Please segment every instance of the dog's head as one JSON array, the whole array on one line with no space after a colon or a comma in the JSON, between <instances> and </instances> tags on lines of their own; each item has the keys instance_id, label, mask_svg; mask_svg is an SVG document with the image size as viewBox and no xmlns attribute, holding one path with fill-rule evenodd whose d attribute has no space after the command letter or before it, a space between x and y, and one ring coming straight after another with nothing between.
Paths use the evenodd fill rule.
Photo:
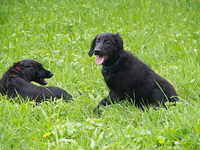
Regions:
<instances>
[{"instance_id":1,"label":"dog's head","mask_svg":"<svg viewBox=\"0 0 200 150\"><path fill-rule=\"evenodd\" d=\"M38 83L42 85L46 85L47 83L45 79L43 78L51 78L53 75L53 73L43 68L43 66L38 62L34 60L32 60L26 59L28 60L23 60L16 63L14 63L14 68L18 70L22 74L23 78L24 79L30 82L33 81Z\"/></svg>"},{"instance_id":2,"label":"dog's head","mask_svg":"<svg viewBox=\"0 0 200 150\"><path fill-rule=\"evenodd\" d=\"M123 57L124 48L123 47L123 41L119 34L107 33L101 33L103 34L98 34L93 40L91 44L91 48L88 54L89 54L90 58L93 54L97 56L96 60L95 61L97 65L104 64L104 65L108 65L117 59Z\"/></svg>"}]
</instances>

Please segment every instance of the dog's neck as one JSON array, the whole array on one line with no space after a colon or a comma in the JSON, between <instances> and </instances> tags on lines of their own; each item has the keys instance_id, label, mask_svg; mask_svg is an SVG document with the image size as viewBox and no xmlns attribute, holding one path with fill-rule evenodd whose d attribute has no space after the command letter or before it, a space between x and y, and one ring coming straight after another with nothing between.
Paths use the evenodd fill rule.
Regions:
<instances>
[{"instance_id":1,"label":"dog's neck","mask_svg":"<svg viewBox=\"0 0 200 150\"><path fill-rule=\"evenodd\" d=\"M106 66L102 64L103 69L108 70L114 67L119 64L119 63L121 60L121 58L119 58L111 65Z\"/></svg>"},{"instance_id":2,"label":"dog's neck","mask_svg":"<svg viewBox=\"0 0 200 150\"><path fill-rule=\"evenodd\" d=\"M19 71L22 70L18 67L14 67Z\"/></svg>"}]
</instances>

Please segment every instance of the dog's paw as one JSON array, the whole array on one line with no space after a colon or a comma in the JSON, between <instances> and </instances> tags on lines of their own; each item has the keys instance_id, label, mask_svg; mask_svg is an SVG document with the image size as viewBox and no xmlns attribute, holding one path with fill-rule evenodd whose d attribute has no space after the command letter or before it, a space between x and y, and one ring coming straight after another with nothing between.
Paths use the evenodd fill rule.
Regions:
<instances>
[{"instance_id":1,"label":"dog's paw","mask_svg":"<svg viewBox=\"0 0 200 150\"><path fill-rule=\"evenodd\" d=\"M96 107L93 111L95 114L97 113L97 109Z\"/></svg>"},{"instance_id":2,"label":"dog's paw","mask_svg":"<svg viewBox=\"0 0 200 150\"><path fill-rule=\"evenodd\" d=\"M98 109L100 108L98 107L93 110L94 112L94 114L100 115L102 111Z\"/></svg>"}]
</instances>

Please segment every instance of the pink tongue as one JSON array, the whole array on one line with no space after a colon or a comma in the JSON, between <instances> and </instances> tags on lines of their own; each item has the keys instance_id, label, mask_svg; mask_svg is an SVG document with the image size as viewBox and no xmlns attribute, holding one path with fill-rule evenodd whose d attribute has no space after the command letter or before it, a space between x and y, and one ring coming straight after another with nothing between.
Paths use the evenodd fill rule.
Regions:
<instances>
[{"instance_id":1,"label":"pink tongue","mask_svg":"<svg viewBox=\"0 0 200 150\"><path fill-rule=\"evenodd\" d=\"M98 54L97 57L95 60L96 64L99 65L103 63L104 59L104 57L100 57Z\"/></svg>"}]
</instances>

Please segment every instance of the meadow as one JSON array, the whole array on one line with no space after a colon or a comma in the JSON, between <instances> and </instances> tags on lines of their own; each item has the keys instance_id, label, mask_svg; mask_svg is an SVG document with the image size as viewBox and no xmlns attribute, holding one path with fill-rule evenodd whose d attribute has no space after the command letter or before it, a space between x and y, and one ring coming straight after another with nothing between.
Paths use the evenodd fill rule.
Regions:
<instances>
[{"instance_id":1,"label":"meadow","mask_svg":"<svg viewBox=\"0 0 200 150\"><path fill-rule=\"evenodd\" d=\"M49 86L57 86L62 88L74 96L74 100L67 103L62 99L52 102L45 102L38 105L32 102L25 100L20 104L0 94L0 150L17 149L76 149L83 150L93 149L98 150L109 149L139 149L143 150L162 149L186 149L193 150L200 149L200 27L200 0L117 0L119 1L111 0L58 0L0 0L0 77L15 62L25 59L34 59L43 64L44 67L54 73L53 77L47 80ZM98 34L104 32L119 33L123 39L124 43L124 49L129 51L152 68L157 73L169 81L175 88L180 100L175 107L171 107L167 102L168 110L161 108L157 110L150 108L149 110L143 111L125 101L114 105L102 108L102 115L93 114L93 110L101 100L107 95L109 91L101 74L101 67L95 64L95 56L89 58L88 53L92 39Z\"/></svg>"}]
</instances>

